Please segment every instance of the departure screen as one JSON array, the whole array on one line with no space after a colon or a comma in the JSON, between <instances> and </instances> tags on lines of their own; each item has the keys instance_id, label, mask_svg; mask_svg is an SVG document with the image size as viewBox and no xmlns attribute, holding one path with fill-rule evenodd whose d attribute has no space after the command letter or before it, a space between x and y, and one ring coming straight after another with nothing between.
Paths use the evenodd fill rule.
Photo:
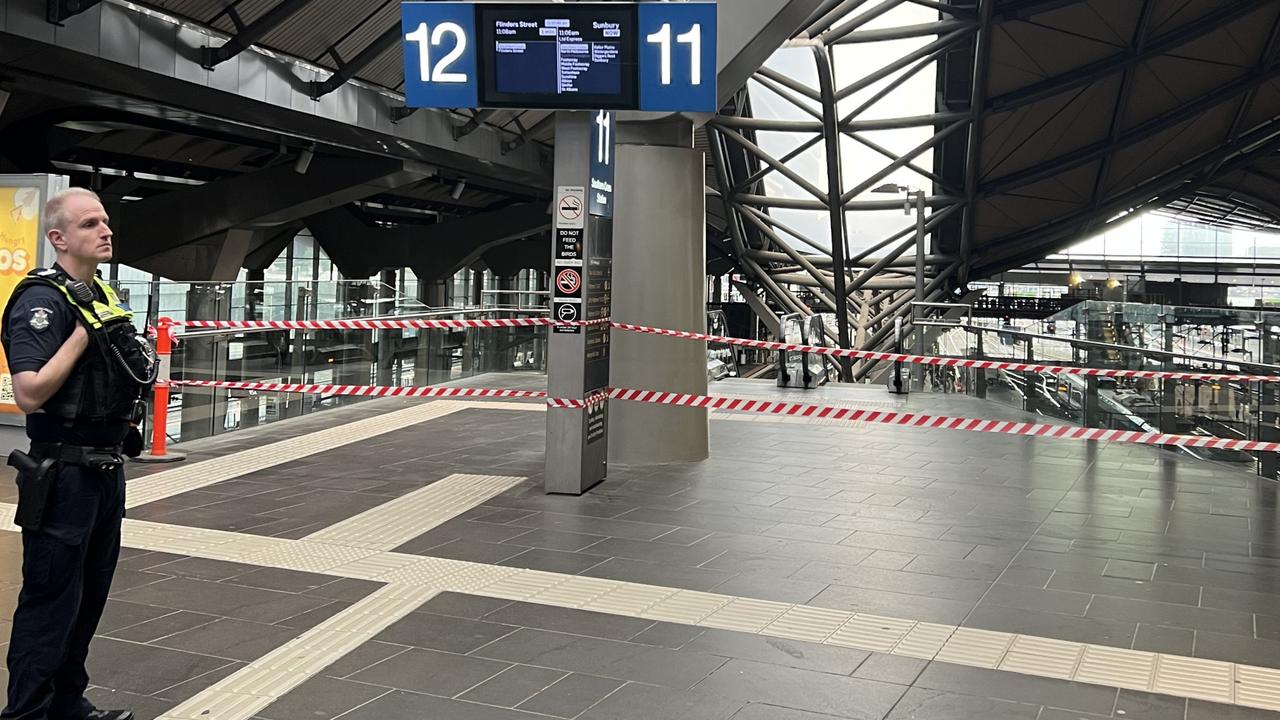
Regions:
<instances>
[{"instance_id":1,"label":"departure screen","mask_svg":"<svg viewBox=\"0 0 1280 720\"><path fill-rule=\"evenodd\" d=\"M636 19L634 7L586 3L572 6L558 4L524 5L479 4L478 13L483 84L480 101L483 106L541 108L577 107L620 108L636 106Z\"/></svg>"}]
</instances>

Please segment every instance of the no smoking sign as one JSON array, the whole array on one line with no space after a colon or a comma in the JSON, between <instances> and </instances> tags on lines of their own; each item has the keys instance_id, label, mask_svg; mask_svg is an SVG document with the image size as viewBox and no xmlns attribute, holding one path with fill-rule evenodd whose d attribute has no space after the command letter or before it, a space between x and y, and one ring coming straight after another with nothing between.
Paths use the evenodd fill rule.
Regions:
<instances>
[{"instance_id":1,"label":"no smoking sign","mask_svg":"<svg viewBox=\"0 0 1280 720\"><path fill-rule=\"evenodd\" d=\"M582 281L580 273L576 270L572 268L566 268L559 271L556 278L556 286L561 295L572 296L577 294L580 290L582 285Z\"/></svg>"},{"instance_id":2,"label":"no smoking sign","mask_svg":"<svg viewBox=\"0 0 1280 720\"><path fill-rule=\"evenodd\" d=\"M585 224L586 198L585 188L580 186L563 186L558 189L556 203L557 227L562 229L583 228Z\"/></svg>"}]
</instances>

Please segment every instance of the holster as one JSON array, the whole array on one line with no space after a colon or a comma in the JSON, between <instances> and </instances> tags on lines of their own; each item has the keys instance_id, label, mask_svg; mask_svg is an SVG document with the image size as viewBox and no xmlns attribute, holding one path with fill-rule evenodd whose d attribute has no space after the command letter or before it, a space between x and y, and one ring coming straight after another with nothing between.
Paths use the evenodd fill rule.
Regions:
<instances>
[{"instance_id":1,"label":"holster","mask_svg":"<svg viewBox=\"0 0 1280 720\"><path fill-rule=\"evenodd\" d=\"M46 508L49 502L56 479L57 458L48 457L38 460L19 450L14 450L9 455L7 464L17 469L17 483L19 496L14 523L25 530L36 530L40 528Z\"/></svg>"}]
</instances>

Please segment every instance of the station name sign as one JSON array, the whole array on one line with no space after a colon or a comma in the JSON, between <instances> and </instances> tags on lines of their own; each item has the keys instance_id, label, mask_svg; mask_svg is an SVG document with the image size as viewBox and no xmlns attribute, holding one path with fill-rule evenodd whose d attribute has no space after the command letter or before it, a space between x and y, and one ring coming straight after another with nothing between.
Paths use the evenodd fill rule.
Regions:
<instances>
[{"instance_id":1,"label":"station name sign","mask_svg":"<svg viewBox=\"0 0 1280 720\"><path fill-rule=\"evenodd\" d=\"M716 3L526 3L402 2L406 104L411 107L448 108L495 108L717 112Z\"/></svg>"}]
</instances>

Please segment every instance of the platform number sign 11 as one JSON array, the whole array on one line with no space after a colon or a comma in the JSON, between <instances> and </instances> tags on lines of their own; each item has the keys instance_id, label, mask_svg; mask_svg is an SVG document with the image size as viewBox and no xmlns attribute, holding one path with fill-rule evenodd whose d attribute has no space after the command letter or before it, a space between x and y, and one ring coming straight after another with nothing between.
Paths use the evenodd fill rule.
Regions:
<instances>
[{"instance_id":1,"label":"platform number sign 11","mask_svg":"<svg viewBox=\"0 0 1280 720\"><path fill-rule=\"evenodd\" d=\"M406 105L416 107L473 108L478 102L477 59L475 44L475 13L470 4L411 2L402 4L402 29L404 41L405 87Z\"/></svg>"},{"instance_id":2,"label":"platform number sign 11","mask_svg":"<svg viewBox=\"0 0 1280 720\"><path fill-rule=\"evenodd\" d=\"M699 111L717 112L716 82L717 66L716 7L715 3L644 3L639 6L639 36L642 40L640 52L640 107L646 110L685 110L695 106Z\"/></svg>"}]
</instances>

